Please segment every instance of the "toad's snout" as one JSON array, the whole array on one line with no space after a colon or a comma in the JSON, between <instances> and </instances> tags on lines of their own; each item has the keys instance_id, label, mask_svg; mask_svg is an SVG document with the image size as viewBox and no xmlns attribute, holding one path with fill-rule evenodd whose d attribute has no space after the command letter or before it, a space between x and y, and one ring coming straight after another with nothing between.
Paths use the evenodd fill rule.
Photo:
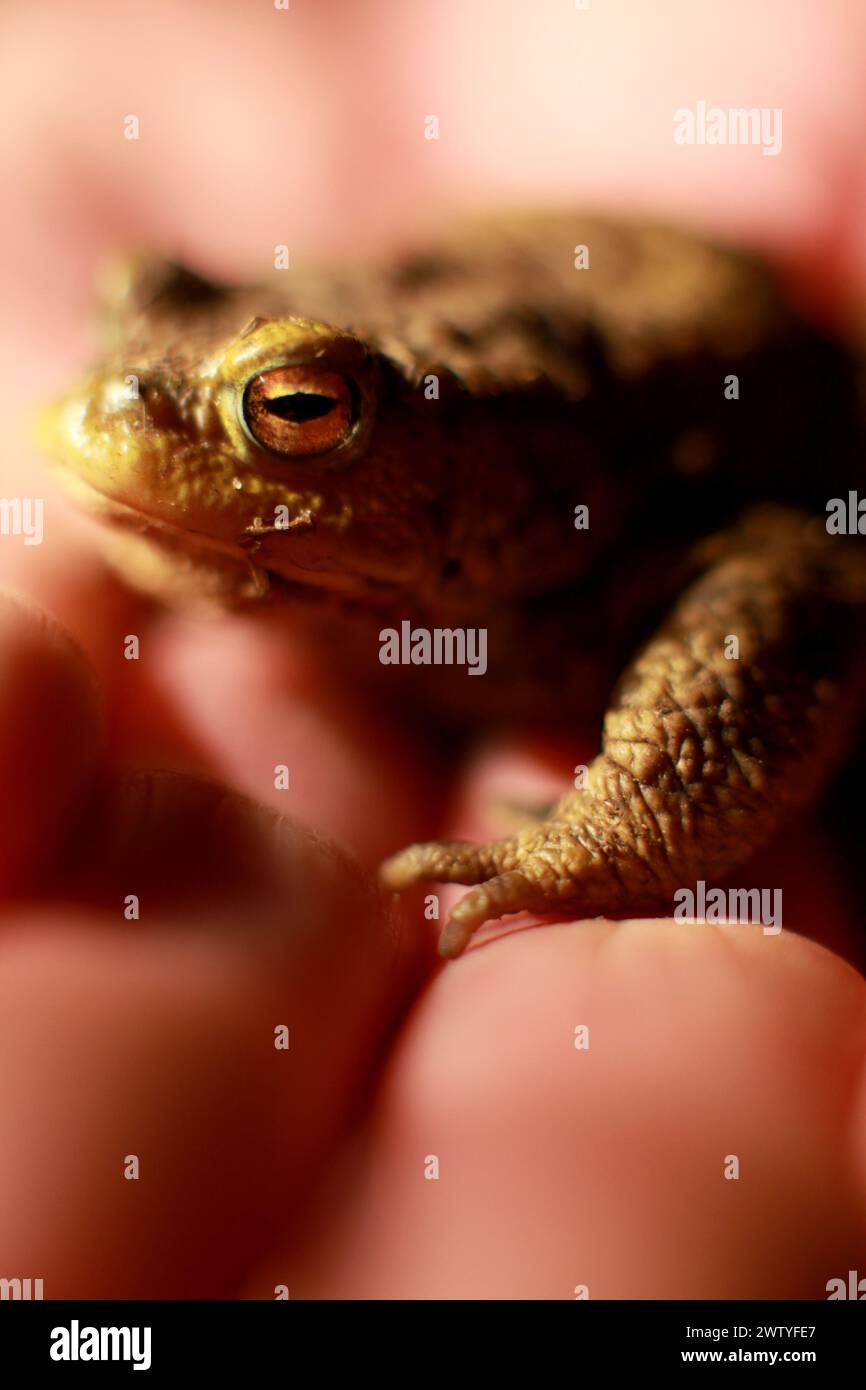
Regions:
<instances>
[{"instance_id":1,"label":"toad's snout","mask_svg":"<svg viewBox=\"0 0 866 1390\"><path fill-rule=\"evenodd\" d=\"M212 409L189 390L182 399L161 381L133 371L86 376L77 387L44 407L36 421L37 443L53 464L61 482L86 509L104 514L106 502L119 504L153 520L209 532L213 529L215 501L220 495L219 485L231 463L231 452L221 424Z\"/></svg>"},{"instance_id":2,"label":"toad's snout","mask_svg":"<svg viewBox=\"0 0 866 1390\"><path fill-rule=\"evenodd\" d=\"M67 476L102 492L118 487L133 473L142 450L143 439L154 426L154 420L142 396L140 378L130 375L89 380L43 407L36 420L37 443L63 476Z\"/></svg>"}]
</instances>

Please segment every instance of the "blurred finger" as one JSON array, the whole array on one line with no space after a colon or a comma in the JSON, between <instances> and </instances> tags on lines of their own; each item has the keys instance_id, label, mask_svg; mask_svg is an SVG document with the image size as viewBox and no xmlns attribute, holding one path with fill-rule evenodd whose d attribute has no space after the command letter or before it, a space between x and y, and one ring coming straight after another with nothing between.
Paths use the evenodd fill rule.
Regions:
<instances>
[{"instance_id":1,"label":"blurred finger","mask_svg":"<svg viewBox=\"0 0 866 1390\"><path fill-rule=\"evenodd\" d=\"M81 654L57 625L42 612L7 594L0 594L0 892L25 886L52 855L70 820L86 801L94 777L101 743L101 710L93 680Z\"/></svg>"}]
</instances>

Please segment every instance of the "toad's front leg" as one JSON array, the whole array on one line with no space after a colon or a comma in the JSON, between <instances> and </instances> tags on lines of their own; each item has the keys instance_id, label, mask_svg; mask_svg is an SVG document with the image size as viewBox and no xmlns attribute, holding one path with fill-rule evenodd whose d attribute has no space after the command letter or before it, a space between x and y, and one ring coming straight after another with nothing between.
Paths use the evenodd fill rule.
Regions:
<instances>
[{"instance_id":1,"label":"toad's front leg","mask_svg":"<svg viewBox=\"0 0 866 1390\"><path fill-rule=\"evenodd\" d=\"M828 535L821 522L769 507L750 514L738 528L714 539L705 549L705 569L621 679L605 719L602 751L590 766L585 788L567 793L545 821L511 838L480 844L447 841L413 845L387 861L380 872L386 885L399 891L424 878L478 885L457 903L441 936L440 953L448 958L459 955L475 930L487 920L523 910L591 915L672 907L676 889L723 879L771 839L789 812L808 803L838 758L859 711L864 686L863 637L866 612L866 553L858 542Z\"/></svg>"}]
</instances>

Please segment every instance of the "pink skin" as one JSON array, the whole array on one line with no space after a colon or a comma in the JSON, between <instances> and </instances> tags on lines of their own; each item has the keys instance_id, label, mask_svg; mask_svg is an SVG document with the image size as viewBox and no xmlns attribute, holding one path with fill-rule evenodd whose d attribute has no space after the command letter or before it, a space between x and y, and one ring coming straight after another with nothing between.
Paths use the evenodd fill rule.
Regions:
<instances>
[{"instance_id":1,"label":"pink skin","mask_svg":"<svg viewBox=\"0 0 866 1390\"><path fill-rule=\"evenodd\" d=\"M0 1053L0 1242L8 1268L44 1278L46 1295L272 1296L277 1283L299 1296L570 1296L584 1283L592 1296L823 1296L827 1279L866 1264L865 997L857 932L821 838L800 828L748 880L783 888L789 928L776 938L747 927L701 928L667 922L563 924L485 934L460 963L436 971L418 895L401 912L402 932L368 901L354 869L296 831L275 845L271 811L283 812L348 846L364 863L421 833L485 834L490 789L510 798L552 794L591 750L593 730L578 731L574 747L542 750L524 733L489 745L450 787L427 753L356 707L349 692L322 690L302 653L271 622L198 624L156 612L106 579L87 527L65 508L17 435L21 404L46 394L81 363L91 273L107 247L133 241L181 251L212 270L266 266L280 241L302 260L326 245L344 254L431 224L442 205L471 197L643 202L770 247L829 313L866 280L861 133L866 25L857 0L831 7L764 0L759 33L752 0L729 6L714 26L692 4L658 4L638 32L632 6L535 6L533 44L526 44L527 6L497 1L293 5L288 15L241 5L170 4L136 8L135 43L122 5L86 2L45 17L28 5L6 7L0 77L17 119L0 133L1 186L17 216L3 220L1 383L7 449L0 494L46 498L46 540L39 548L0 538L0 576L59 617L96 670L103 708L79 655L53 624L5 600L0 606L0 1008L6 1044ZM680 149L670 139L672 110L696 101L784 107L784 151ZM252 812L190 780L117 783L122 769L160 766L218 778L262 804ZM139 143L121 139L128 111L142 119ZM141 660L122 661L123 637L140 635ZM273 767L291 765L291 791L274 790ZM427 113L440 114L441 141L422 139ZM141 920L123 919L126 894L141 896ZM290 1052L274 1051L274 1027L291 1027ZM129 1153L142 1161L137 1184L121 1176ZM574 1050L574 1027L589 1024L590 1050ZM727 1154L740 1157L740 1181L723 1178ZM440 1180L424 1181L425 1156L439 1157ZM449 789L452 811L433 815Z\"/></svg>"}]
</instances>

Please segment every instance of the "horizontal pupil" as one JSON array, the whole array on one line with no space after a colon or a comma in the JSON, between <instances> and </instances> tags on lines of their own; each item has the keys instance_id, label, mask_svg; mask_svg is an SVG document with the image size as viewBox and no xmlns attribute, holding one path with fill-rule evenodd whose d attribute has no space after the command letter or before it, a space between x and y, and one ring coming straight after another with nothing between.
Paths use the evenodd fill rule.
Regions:
<instances>
[{"instance_id":1,"label":"horizontal pupil","mask_svg":"<svg viewBox=\"0 0 866 1390\"><path fill-rule=\"evenodd\" d=\"M330 413L339 403L329 396L313 393L296 392L266 400L262 403L269 414L286 421L294 423L303 423L321 418Z\"/></svg>"}]
</instances>

